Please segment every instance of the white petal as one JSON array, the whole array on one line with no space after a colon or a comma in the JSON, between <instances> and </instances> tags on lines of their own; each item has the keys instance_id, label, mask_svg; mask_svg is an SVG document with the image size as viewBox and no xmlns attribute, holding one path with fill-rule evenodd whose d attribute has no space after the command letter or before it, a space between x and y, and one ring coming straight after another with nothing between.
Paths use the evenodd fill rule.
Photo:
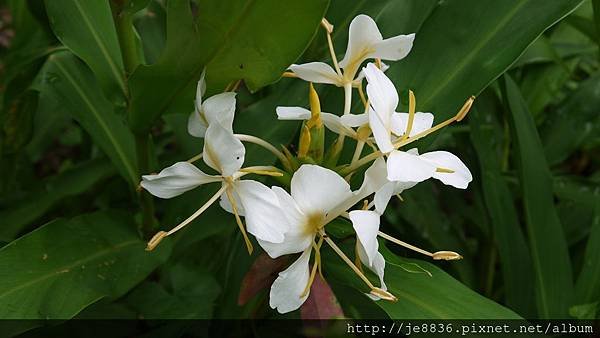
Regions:
<instances>
[{"instance_id":1,"label":"white petal","mask_svg":"<svg viewBox=\"0 0 600 338\"><path fill-rule=\"evenodd\" d=\"M284 239L284 233L290 228L287 219L283 213L277 196L270 188L259 182L251 180L242 180L234 183L234 188L245 211L245 221L248 232L255 236L256 238L274 243L281 243Z\"/></svg>"},{"instance_id":2,"label":"white petal","mask_svg":"<svg viewBox=\"0 0 600 338\"><path fill-rule=\"evenodd\" d=\"M195 166L187 162L179 162L162 170L159 174L147 175L142 176L141 186L155 196L162 198L172 198L203 184L222 181L220 177L208 175L203 172Z\"/></svg>"},{"instance_id":3,"label":"white petal","mask_svg":"<svg viewBox=\"0 0 600 338\"><path fill-rule=\"evenodd\" d=\"M382 215L394 193L395 182L389 182L383 186L376 192L374 197L375 209Z\"/></svg>"},{"instance_id":4,"label":"white petal","mask_svg":"<svg viewBox=\"0 0 600 338\"><path fill-rule=\"evenodd\" d=\"M418 155L402 151L392 151L389 156L387 162L388 176L388 180L392 181L411 182L420 182L430 178L433 176L436 170L436 165L422 158Z\"/></svg>"},{"instance_id":5,"label":"white petal","mask_svg":"<svg viewBox=\"0 0 600 338\"><path fill-rule=\"evenodd\" d=\"M368 114L364 113L362 114L346 114L342 116L341 117L341 123L349 127L360 127L368 123L369 119Z\"/></svg>"},{"instance_id":6,"label":"white petal","mask_svg":"<svg viewBox=\"0 0 600 338\"><path fill-rule=\"evenodd\" d=\"M202 97L204 96L206 89L206 80L205 82L206 69L204 69L197 84L196 93L196 100L195 98L196 109L199 109L202 103Z\"/></svg>"},{"instance_id":7,"label":"white petal","mask_svg":"<svg viewBox=\"0 0 600 338\"><path fill-rule=\"evenodd\" d=\"M363 80L365 76L364 71L362 68L358 75L354 80L354 82L359 82ZM380 69L384 72L385 72L391 67L385 63L381 62L381 67Z\"/></svg>"},{"instance_id":8,"label":"white petal","mask_svg":"<svg viewBox=\"0 0 600 338\"><path fill-rule=\"evenodd\" d=\"M294 174L291 181L291 195L294 199L302 212L309 217L312 214L325 214L342 202L353 196L350 187L346 181L334 171L315 165L310 165L304 164Z\"/></svg>"},{"instance_id":9,"label":"white petal","mask_svg":"<svg viewBox=\"0 0 600 338\"><path fill-rule=\"evenodd\" d=\"M219 205L226 211L232 214L234 214L233 208L231 203L227 194L223 194L220 198ZM238 194L234 191L232 194L236 204L237 212L239 216L245 216L245 211L243 205L242 205Z\"/></svg>"},{"instance_id":10,"label":"white petal","mask_svg":"<svg viewBox=\"0 0 600 338\"><path fill-rule=\"evenodd\" d=\"M420 157L428 160L435 165L440 168L450 169L454 171L454 173L434 172L433 177L443 182L444 184L453 186L464 190L472 180L472 175L467 167L458 157L449 152L443 151L435 151L420 155Z\"/></svg>"},{"instance_id":11,"label":"white petal","mask_svg":"<svg viewBox=\"0 0 600 338\"><path fill-rule=\"evenodd\" d=\"M407 56L412 48L415 35L414 33L407 35L400 35L396 36L386 39L374 44L375 52L370 55L370 58L379 58L385 60L396 61L402 59Z\"/></svg>"},{"instance_id":12,"label":"white petal","mask_svg":"<svg viewBox=\"0 0 600 338\"><path fill-rule=\"evenodd\" d=\"M417 112L414 117L413 124L409 136L413 136L432 127L434 118L433 114L427 113ZM409 115L408 113L393 113L391 119L391 128L394 134L399 136L404 135L407 127Z\"/></svg>"},{"instance_id":13,"label":"white petal","mask_svg":"<svg viewBox=\"0 0 600 338\"><path fill-rule=\"evenodd\" d=\"M368 265L371 266L376 254L378 251L378 243L377 238L380 222L380 216L378 212L367 210L354 210L349 213L350 220L357 235L357 239L364 249L368 259Z\"/></svg>"},{"instance_id":14,"label":"white petal","mask_svg":"<svg viewBox=\"0 0 600 338\"><path fill-rule=\"evenodd\" d=\"M232 92L225 92L213 96L207 99L202 105L204 115L209 125L213 123L220 123L226 130L232 130L233 123L236 104L236 93Z\"/></svg>"},{"instance_id":15,"label":"white petal","mask_svg":"<svg viewBox=\"0 0 600 338\"><path fill-rule=\"evenodd\" d=\"M365 69L364 67L364 73L367 79L368 83L366 88L369 101L374 110L381 116L391 116L395 110L399 102L399 98L395 88L391 80L378 68L373 63L369 63Z\"/></svg>"},{"instance_id":16,"label":"white petal","mask_svg":"<svg viewBox=\"0 0 600 338\"><path fill-rule=\"evenodd\" d=\"M300 107L292 107L280 106L276 108L276 112L279 120L306 120L310 119L311 115L310 110Z\"/></svg>"},{"instance_id":17,"label":"white petal","mask_svg":"<svg viewBox=\"0 0 600 338\"><path fill-rule=\"evenodd\" d=\"M363 52L382 40L382 36L374 20L366 15L362 14L355 17L350 24L349 29L349 38L347 48L344 57L339 63L340 67L344 68L353 63L357 68L361 62L366 59L366 56Z\"/></svg>"},{"instance_id":18,"label":"white petal","mask_svg":"<svg viewBox=\"0 0 600 338\"><path fill-rule=\"evenodd\" d=\"M280 272L278 277L273 283L271 287L269 304L271 308L276 309L280 313L286 313L298 309L306 300L310 291L302 297L301 296L308 284L310 274L309 267L309 263L311 248L307 248L298 259L285 270Z\"/></svg>"},{"instance_id":19,"label":"white petal","mask_svg":"<svg viewBox=\"0 0 600 338\"><path fill-rule=\"evenodd\" d=\"M208 125L200 114L198 110L196 110L190 114L188 118L187 129L188 127L188 133L193 136L198 137L204 137L207 129Z\"/></svg>"},{"instance_id":20,"label":"white petal","mask_svg":"<svg viewBox=\"0 0 600 338\"><path fill-rule=\"evenodd\" d=\"M206 132L204 144L203 159L207 165L216 170L226 177L232 175L240 169L244 161L245 149L240 140L235 137L232 131L226 129L219 124L210 124Z\"/></svg>"},{"instance_id":21,"label":"white petal","mask_svg":"<svg viewBox=\"0 0 600 338\"><path fill-rule=\"evenodd\" d=\"M333 68L327 64L322 62L312 62L298 65L294 64L288 68L293 72L300 78L306 81L316 83L333 84L337 86L341 86L339 76Z\"/></svg>"},{"instance_id":22,"label":"white petal","mask_svg":"<svg viewBox=\"0 0 600 338\"><path fill-rule=\"evenodd\" d=\"M380 288L383 290L387 290L387 287L384 281L385 264L385 260L381 253L377 252L373 261L371 265L368 265L366 259L366 254L363 248L359 245L358 255L362 263L364 264L379 277L380 283ZM367 293L366 295L370 298L375 301L380 300L380 298L371 294Z\"/></svg>"},{"instance_id":23,"label":"white petal","mask_svg":"<svg viewBox=\"0 0 600 338\"><path fill-rule=\"evenodd\" d=\"M391 132L390 127L385 125L378 114L371 109L368 115L369 119L369 125L375 139L375 141L380 151L384 153L388 153L394 149L393 145L391 141Z\"/></svg>"},{"instance_id":24,"label":"white petal","mask_svg":"<svg viewBox=\"0 0 600 338\"><path fill-rule=\"evenodd\" d=\"M326 128L330 130L335 133L352 137L356 137L356 133L353 129L349 128L342 124L341 119L339 116L329 113L321 112L320 115L322 121Z\"/></svg>"},{"instance_id":25,"label":"white petal","mask_svg":"<svg viewBox=\"0 0 600 338\"><path fill-rule=\"evenodd\" d=\"M374 162L365 172L363 182L360 189L361 195L367 196L377 191L382 187L389 182L387 179L387 169L385 161L382 157L378 157Z\"/></svg>"}]
</instances>

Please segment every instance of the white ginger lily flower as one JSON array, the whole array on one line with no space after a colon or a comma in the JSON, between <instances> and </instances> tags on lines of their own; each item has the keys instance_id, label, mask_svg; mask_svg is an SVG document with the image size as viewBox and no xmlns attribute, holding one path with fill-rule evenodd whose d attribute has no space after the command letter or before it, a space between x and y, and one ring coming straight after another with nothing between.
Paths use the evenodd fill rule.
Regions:
<instances>
[{"instance_id":1,"label":"white ginger lily flower","mask_svg":"<svg viewBox=\"0 0 600 338\"><path fill-rule=\"evenodd\" d=\"M394 61L400 60L407 56L412 48L415 34L403 35L398 35L384 40L374 20L369 16L362 14L355 17L350 24L348 44L344 58L338 64L332 52L336 68L335 70L327 64L322 62L312 62L298 65L294 64L288 68L300 78L304 80L316 83L332 84L341 87L349 83L360 82L361 78L360 74L355 80L355 75L363 62L368 59L378 59ZM330 41L330 50L333 51L333 47ZM344 70L342 74L341 70L338 67Z\"/></svg>"},{"instance_id":2,"label":"white ginger lily flower","mask_svg":"<svg viewBox=\"0 0 600 338\"><path fill-rule=\"evenodd\" d=\"M324 232L324 228L326 224L344 212L363 198L365 189L358 194L352 192L350 187L344 179L336 173L328 169L315 165L302 165L294 174L291 181L291 194L278 187L273 187L289 225L289 230L285 233L283 243L274 243L258 239L259 245L273 258L288 254L302 253L298 259L279 275L271 287L270 296L270 306L281 313L285 313L299 308L308 297L311 285L317 270L320 266L320 258L319 249L324 239L355 271L360 272ZM375 287L360 273L361 278L375 291L384 296L393 297L382 290ZM310 272L309 261L313 247L315 251L315 264ZM316 240L317 235L320 239Z\"/></svg>"},{"instance_id":3,"label":"white ginger lily flower","mask_svg":"<svg viewBox=\"0 0 600 338\"><path fill-rule=\"evenodd\" d=\"M378 147L382 153L387 154L387 179L393 181L417 183L433 177L448 185L463 189L467 187L472 178L470 171L458 157L446 151L438 151L430 152L419 155L416 149L405 151L396 150L393 143L400 137L407 138L431 129L433 122L433 115L429 113L414 113L414 97L411 92L411 101L409 113L395 113L399 99L394 85L384 73L372 64L368 64L364 70L368 81L367 90L371 107L368 114L369 125L372 131Z\"/></svg>"},{"instance_id":4,"label":"white ginger lily flower","mask_svg":"<svg viewBox=\"0 0 600 338\"><path fill-rule=\"evenodd\" d=\"M203 71L197 85L195 104L194 112L189 115L187 128L190 135L197 137L205 137L208 126L213 123L219 123L227 130L232 131L232 126L234 117L236 102L236 92L225 92L210 97L204 101L202 99L206 90L205 71Z\"/></svg>"},{"instance_id":5,"label":"white ginger lily flower","mask_svg":"<svg viewBox=\"0 0 600 338\"><path fill-rule=\"evenodd\" d=\"M141 186L155 196L162 198L172 198L201 185L214 182L220 182L222 186L202 207L187 219L169 232L159 232L149 244L149 249L153 249L163 237L170 235L182 228L198 216L220 197L225 194L229 202L229 210L235 214L238 225L244 236L249 252L252 247L239 216L245 217L247 231L260 239L276 243L284 241L284 234L287 230L287 222L280 210L279 200L274 192L262 183L252 180L241 180L240 178L248 173L273 174L270 167L259 167L241 168L244 161L245 149L240 140L235 137L233 133L217 123L209 126L205 135L203 159L206 164L217 171L220 175L208 175L189 162L179 162L153 175L144 175Z\"/></svg>"}]
</instances>

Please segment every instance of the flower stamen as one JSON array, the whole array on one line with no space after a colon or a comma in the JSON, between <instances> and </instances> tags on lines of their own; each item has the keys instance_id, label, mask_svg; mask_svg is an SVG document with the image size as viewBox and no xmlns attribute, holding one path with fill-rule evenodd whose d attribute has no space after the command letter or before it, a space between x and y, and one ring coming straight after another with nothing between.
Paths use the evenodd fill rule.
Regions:
<instances>
[{"instance_id":1,"label":"flower stamen","mask_svg":"<svg viewBox=\"0 0 600 338\"><path fill-rule=\"evenodd\" d=\"M377 233L381 237L391 242L399 245L414 251L433 258L435 260L455 260L462 259L461 255L455 252L451 251L440 251L433 253L430 252L417 247L397 239L380 231Z\"/></svg>"},{"instance_id":2,"label":"flower stamen","mask_svg":"<svg viewBox=\"0 0 600 338\"><path fill-rule=\"evenodd\" d=\"M233 212L236 220L236 222L240 230L245 241L246 246L248 251L248 254L251 255L253 251L253 246L249 238L245 229L245 227L239 215L236 201L230 189L228 189L230 188L226 189L226 193L232 207Z\"/></svg>"}]
</instances>

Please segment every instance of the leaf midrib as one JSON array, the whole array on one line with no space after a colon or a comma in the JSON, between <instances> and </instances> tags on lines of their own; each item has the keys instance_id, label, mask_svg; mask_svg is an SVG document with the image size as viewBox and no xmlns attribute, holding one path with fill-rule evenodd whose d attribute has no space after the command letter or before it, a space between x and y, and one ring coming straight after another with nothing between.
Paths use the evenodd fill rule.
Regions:
<instances>
[{"instance_id":1,"label":"leaf midrib","mask_svg":"<svg viewBox=\"0 0 600 338\"><path fill-rule=\"evenodd\" d=\"M104 44L102 39L98 36L92 24L82 8L81 7L78 1L74 1L75 6L78 12L80 13L83 20L95 41L96 41L99 48L101 52L105 57L109 66L123 93L127 92L123 78L121 73L115 63L113 59L111 58L107 48Z\"/></svg>"},{"instance_id":2,"label":"leaf midrib","mask_svg":"<svg viewBox=\"0 0 600 338\"><path fill-rule=\"evenodd\" d=\"M24 283L19 284L19 285L0 294L0 299L1 299L15 292L23 289L31 285L41 282L59 274L73 272L70 270L83 264L94 260L105 255L115 252L132 245L141 243L136 239L134 240L130 240L105 249L95 253L85 258L77 260L70 264L55 269L51 272L40 276L34 279Z\"/></svg>"},{"instance_id":3,"label":"leaf midrib","mask_svg":"<svg viewBox=\"0 0 600 338\"><path fill-rule=\"evenodd\" d=\"M75 80L71 77L67 70L61 64L58 58L54 58L54 62L58 69L62 72L65 77L72 85L88 107L92 114L92 115L97 121L103 132L107 137L109 141L113 146L118 156L124 164L132 182L137 182L137 177L136 172L133 167L132 167L119 143L110 131L110 129L101 117L101 113L96 110L94 106Z\"/></svg>"}]
</instances>

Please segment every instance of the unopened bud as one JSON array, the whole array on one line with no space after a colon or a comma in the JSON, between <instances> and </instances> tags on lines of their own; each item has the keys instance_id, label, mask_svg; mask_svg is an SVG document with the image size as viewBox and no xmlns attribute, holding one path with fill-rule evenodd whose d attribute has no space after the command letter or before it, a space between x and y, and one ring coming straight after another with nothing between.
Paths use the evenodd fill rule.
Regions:
<instances>
[{"instance_id":1,"label":"unopened bud","mask_svg":"<svg viewBox=\"0 0 600 338\"><path fill-rule=\"evenodd\" d=\"M306 157L308 153L310 146L311 142L311 138L310 131L305 122L302 126L301 132L299 140L298 157L301 158Z\"/></svg>"}]
</instances>

